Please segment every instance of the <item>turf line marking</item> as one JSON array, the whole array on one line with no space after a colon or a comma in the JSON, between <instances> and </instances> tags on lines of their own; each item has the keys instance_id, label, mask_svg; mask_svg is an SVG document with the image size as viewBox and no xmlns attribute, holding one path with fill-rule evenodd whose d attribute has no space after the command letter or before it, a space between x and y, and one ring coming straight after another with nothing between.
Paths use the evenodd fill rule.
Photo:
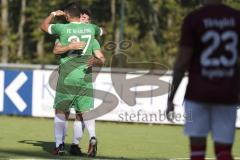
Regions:
<instances>
[{"instance_id":1,"label":"turf line marking","mask_svg":"<svg viewBox=\"0 0 240 160\"><path fill-rule=\"evenodd\" d=\"M169 160L190 160L190 158L172 158ZM215 160L215 158L204 158L207 160ZM233 159L237 160L240 160L240 157L236 157Z\"/></svg>"}]
</instances>

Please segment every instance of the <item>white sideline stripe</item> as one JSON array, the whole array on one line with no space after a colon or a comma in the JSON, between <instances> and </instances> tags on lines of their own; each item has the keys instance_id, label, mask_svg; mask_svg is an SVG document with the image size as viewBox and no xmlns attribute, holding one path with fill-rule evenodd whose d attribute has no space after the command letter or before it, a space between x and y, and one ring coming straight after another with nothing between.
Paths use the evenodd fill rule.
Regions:
<instances>
[{"instance_id":1,"label":"white sideline stripe","mask_svg":"<svg viewBox=\"0 0 240 160\"><path fill-rule=\"evenodd\" d=\"M8 159L11 160L41 160L41 158L33 159L35 158L23 159L15 158L17 159ZM172 159L168 159L171 160L188 160L191 158L170 158ZM204 158L207 160L212 160L213 159L214 160L215 158ZM235 160L240 160L240 157L234 157ZM55 159L46 159L49 160L57 160ZM112 160L110 159L103 159L106 160ZM94 159L97 160L102 160L100 159Z\"/></svg>"},{"instance_id":2,"label":"white sideline stripe","mask_svg":"<svg viewBox=\"0 0 240 160\"><path fill-rule=\"evenodd\" d=\"M190 158L170 158L172 159L168 159L171 160L190 160ZM215 158L204 158L207 160L215 160ZM240 160L240 157L234 157L235 160Z\"/></svg>"},{"instance_id":3,"label":"white sideline stripe","mask_svg":"<svg viewBox=\"0 0 240 160\"><path fill-rule=\"evenodd\" d=\"M47 158L48 159L44 158L39 158L33 159L35 158L23 159L19 158L13 159L14 158L10 159L7 160L60 160L58 159L49 159ZM103 160L103 159L95 159L94 157L94 160ZM104 160L112 160L114 159L106 159L104 158ZM0 160L2 159L1 157Z\"/></svg>"}]
</instances>

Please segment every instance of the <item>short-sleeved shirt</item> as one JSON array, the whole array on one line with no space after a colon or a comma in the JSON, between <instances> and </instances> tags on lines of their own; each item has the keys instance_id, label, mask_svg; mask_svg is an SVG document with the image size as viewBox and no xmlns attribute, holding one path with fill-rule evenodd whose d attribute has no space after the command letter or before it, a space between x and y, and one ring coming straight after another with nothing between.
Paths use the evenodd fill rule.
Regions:
<instances>
[{"instance_id":1,"label":"short-sleeved shirt","mask_svg":"<svg viewBox=\"0 0 240 160\"><path fill-rule=\"evenodd\" d=\"M239 40L240 36L240 12L225 5L221 4L216 4L212 5L206 5L188 15L185 19L182 28L182 33L180 42L180 46L194 49L189 69L189 81L185 95L186 99L202 102L219 103L232 104L237 102L239 84L238 67L238 60L240 48L240 44Z\"/></svg>"},{"instance_id":2,"label":"short-sleeved shirt","mask_svg":"<svg viewBox=\"0 0 240 160\"><path fill-rule=\"evenodd\" d=\"M87 74L88 72L88 66L87 64L88 60L92 55L95 49L96 50L100 50L100 46L98 42L95 38L96 35L100 33L98 28L97 26L92 24L78 23L70 23L68 24L53 24L49 26L49 33L51 34L55 34L59 36L59 42L63 45L67 45L72 41L83 41L87 44L86 45L84 49L74 50L68 51L67 53L61 54L59 70L60 77L64 78L64 81L69 84L74 85L79 85L78 80L83 78L87 76L88 78L86 79L91 79L91 74Z\"/></svg>"},{"instance_id":3,"label":"short-sleeved shirt","mask_svg":"<svg viewBox=\"0 0 240 160\"><path fill-rule=\"evenodd\" d=\"M68 51L67 53L61 54L60 64L59 69L59 76L57 84L55 100L54 101L54 107L64 111L68 111L70 106L74 105L75 110L83 112L88 110L93 107L93 92L91 68L87 64L88 60L92 55L95 50L100 50L100 46L98 42L95 38L95 35L99 35L101 31L97 26L92 24L78 23L71 23L67 24L53 24L49 26L49 34L55 34L59 36L59 42L63 45L67 45L73 41L84 41L86 44L85 48L83 49Z\"/></svg>"},{"instance_id":4,"label":"short-sleeved shirt","mask_svg":"<svg viewBox=\"0 0 240 160\"><path fill-rule=\"evenodd\" d=\"M89 71L90 71L87 63L89 58L92 56L92 52L91 54L87 55L72 57L68 57L63 59L67 60L59 66L60 72L60 76L64 75L63 76L63 77L65 80L65 82L74 85L79 85L78 82L79 79L89 79L86 81L91 82L92 80L91 75ZM90 50L93 52L101 49L100 45L96 39L93 39L93 42L89 44L88 49L89 50Z\"/></svg>"},{"instance_id":5,"label":"short-sleeved shirt","mask_svg":"<svg viewBox=\"0 0 240 160\"><path fill-rule=\"evenodd\" d=\"M54 34L59 36L59 42L64 46L69 44L70 42L75 41L79 42L80 41L84 41L86 44L85 48L82 51L81 49L73 51L69 51L61 55L60 64L64 63L72 57L68 55L71 54L75 54L88 55L92 55L93 49L92 47L96 45L96 41L94 41L95 37L95 36L100 35L102 34L102 30L97 26L93 24L80 23L76 22L71 22L73 23L63 24L51 24L49 27L48 31L50 34ZM95 45L92 44L94 43Z\"/></svg>"}]
</instances>

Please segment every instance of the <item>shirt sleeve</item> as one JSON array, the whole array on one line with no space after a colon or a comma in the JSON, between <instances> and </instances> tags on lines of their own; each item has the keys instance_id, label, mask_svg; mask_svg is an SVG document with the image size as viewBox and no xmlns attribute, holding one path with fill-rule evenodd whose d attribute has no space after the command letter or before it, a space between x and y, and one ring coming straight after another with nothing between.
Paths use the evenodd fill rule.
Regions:
<instances>
[{"instance_id":1,"label":"shirt sleeve","mask_svg":"<svg viewBox=\"0 0 240 160\"><path fill-rule=\"evenodd\" d=\"M93 41L93 51L97 50L101 50L101 47L99 43L95 38Z\"/></svg>"},{"instance_id":2,"label":"shirt sleeve","mask_svg":"<svg viewBox=\"0 0 240 160\"><path fill-rule=\"evenodd\" d=\"M188 15L184 20L181 30L180 46L183 47L193 47L194 43L194 32L193 21L191 17L193 16L189 15Z\"/></svg>"},{"instance_id":3,"label":"shirt sleeve","mask_svg":"<svg viewBox=\"0 0 240 160\"><path fill-rule=\"evenodd\" d=\"M103 35L103 31L102 28L94 24L93 25L93 26L95 30L95 36L102 36Z\"/></svg>"},{"instance_id":4,"label":"shirt sleeve","mask_svg":"<svg viewBox=\"0 0 240 160\"><path fill-rule=\"evenodd\" d=\"M62 26L61 24L50 24L48 28L48 32L49 34L53 34L60 35Z\"/></svg>"}]
</instances>

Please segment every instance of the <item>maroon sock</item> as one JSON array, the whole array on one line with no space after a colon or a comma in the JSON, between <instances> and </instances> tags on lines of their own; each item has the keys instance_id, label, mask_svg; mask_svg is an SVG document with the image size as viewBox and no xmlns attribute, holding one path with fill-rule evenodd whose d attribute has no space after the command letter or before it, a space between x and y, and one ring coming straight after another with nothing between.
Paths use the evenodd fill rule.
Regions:
<instances>
[{"instance_id":1,"label":"maroon sock","mask_svg":"<svg viewBox=\"0 0 240 160\"><path fill-rule=\"evenodd\" d=\"M215 151L216 159L219 160L233 160L233 158L231 152L232 148L232 144L223 144L215 143Z\"/></svg>"},{"instance_id":2,"label":"maroon sock","mask_svg":"<svg viewBox=\"0 0 240 160\"><path fill-rule=\"evenodd\" d=\"M191 160L204 160L205 157L206 145L203 145L191 144Z\"/></svg>"}]
</instances>

